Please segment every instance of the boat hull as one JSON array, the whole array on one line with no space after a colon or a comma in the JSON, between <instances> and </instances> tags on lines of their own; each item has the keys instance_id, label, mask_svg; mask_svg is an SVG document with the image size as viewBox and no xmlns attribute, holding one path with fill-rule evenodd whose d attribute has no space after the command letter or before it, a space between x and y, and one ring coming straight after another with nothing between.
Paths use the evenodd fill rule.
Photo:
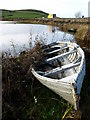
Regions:
<instances>
[{"instance_id":1,"label":"boat hull","mask_svg":"<svg viewBox=\"0 0 90 120\"><path fill-rule=\"evenodd\" d=\"M33 75L44 85L53 91L57 94L64 98L64 99L73 105L74 105L74 107L77 111L79 100L80 97L79 97L83 81L85 74L85 58L83 50L79 47L77 48L81 55L82 55L82 59L80 63L79 69L77 73L71 75L61 79L54 79L49 77L43 76L39 74L33 69L32 70ZM75 46L78 45L74 43L73 45ZM69 43L69 45L72 45L72 43Z\"/></svg>"}]
</instances>

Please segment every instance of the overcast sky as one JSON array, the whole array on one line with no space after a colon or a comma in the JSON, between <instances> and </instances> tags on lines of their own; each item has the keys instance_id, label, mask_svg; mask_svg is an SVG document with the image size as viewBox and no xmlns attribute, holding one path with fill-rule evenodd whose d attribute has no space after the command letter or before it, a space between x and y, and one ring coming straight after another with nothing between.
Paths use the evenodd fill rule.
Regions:
<instances>
[{"instance_id":1,"label":"overcast sky","mask_svg":"<svg viewBox=\"0 0 90 120\"><path fill-rule=\"evenodd\" d=\"M89 0L0 0L0 9L16 10L19 9L35 9L44 11L44 12L56 14L59 17L75 17L75 13L79 11L83 12L82 13L82 16L83 14L86 18L88 15L88 4Z\"/></svg>"}]
</instances>

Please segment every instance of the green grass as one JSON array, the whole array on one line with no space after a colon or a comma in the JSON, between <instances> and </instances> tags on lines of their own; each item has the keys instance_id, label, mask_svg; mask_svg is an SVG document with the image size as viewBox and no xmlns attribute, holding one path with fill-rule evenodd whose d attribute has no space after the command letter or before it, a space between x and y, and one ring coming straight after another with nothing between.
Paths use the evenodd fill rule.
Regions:
<instances>
[{"instance_id":1,"label":"green grass","mask_svg":"<svg viewBox=\"0 0 90 120\"><path fill-rule=\"evenodd\" d=\"M28 18L26 19L31 18L43 18L41 17L47 18L48 14L42 11L34 10L18 10L14 11L2 10L2 18L13 18L11 19L15 18L19 18L22 19L20 18L24 19L23 18L25 19Z\"/></svg>"}]
</instances>

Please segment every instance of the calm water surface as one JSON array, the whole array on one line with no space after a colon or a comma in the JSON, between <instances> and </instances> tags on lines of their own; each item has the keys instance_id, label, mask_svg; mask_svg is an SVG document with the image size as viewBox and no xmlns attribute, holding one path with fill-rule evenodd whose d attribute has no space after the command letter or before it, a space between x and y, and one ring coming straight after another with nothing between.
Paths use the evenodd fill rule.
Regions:
<instances>
[{"instance_id":1,"label":"calm water surface","mask_svg":"<svg viewBox=\"0 0 90 120\"><path fill-rule=\"evenodd\" d=\"M17 55L21 50L22 52L25 48L25 50L30 48L30 46L34 46L34 44L36 40L41 40L39 41L43 40L46 44L56 41L74 41L75 43L74 37L73 35L60 31L58 27L56 27L48 25L32 24L10 24L6 22L3 23L5 24L0 24L0 50L2 47L2 51L6 51L13 52L13 48L15 52L16 49ZM14 45L14 49L13 47Z\"/></svg>"}]
</instances>

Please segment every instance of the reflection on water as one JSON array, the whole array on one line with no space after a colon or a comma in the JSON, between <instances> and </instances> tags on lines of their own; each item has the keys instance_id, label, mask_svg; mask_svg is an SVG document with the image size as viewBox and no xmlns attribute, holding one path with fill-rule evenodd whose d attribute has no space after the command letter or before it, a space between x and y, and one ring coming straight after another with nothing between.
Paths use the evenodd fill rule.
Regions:
<instances>
[{"instance_id":1,"label":"reflection on water","mask_svg":"<svg viewBox=\"0 0 90 120\"><path fill-rule=\"evenodd\" d=\"M48 25L48 32L51 32L52 33L56 31L57 29L57 27Z\"/></svg>"},{"instance_id":2,"label":"reflection on water","mask_svg":"<svg viewBox=\"0 0 90 120\"><path fill-rule=\"evenodd\" d=\"M1 31L0 32L0 49L2 44L2 49L3 51L7 51L7 50L11 52L13 51L13 46L15 47L14 49L16 49L17 53L20 51L22 51L24 49L28 49L32 46L34 46L35 41L38 40L42 40L46 43L48 44L49 43L56 41L64 41L62 40L66 41L73 40L75 43L74 39L73 35L72 35L59 31L57 27L47 25L31 24L10 24L6 23L8 24L0 24Z\"/></svg>"}]
</instances>

